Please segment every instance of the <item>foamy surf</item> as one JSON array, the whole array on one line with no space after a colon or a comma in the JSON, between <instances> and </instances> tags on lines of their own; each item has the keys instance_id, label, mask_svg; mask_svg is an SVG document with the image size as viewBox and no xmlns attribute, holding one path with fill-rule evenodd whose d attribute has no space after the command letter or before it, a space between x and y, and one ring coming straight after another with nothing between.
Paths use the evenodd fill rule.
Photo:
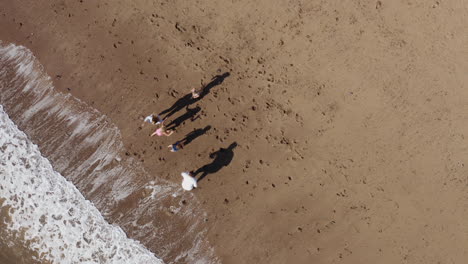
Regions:
<instances>
[{"instance_id":1,"label":"foamy surf","mask_svg":"<svg viewBox=\"0 0 468 264\"><path fill-rule=\"evenodd\" d=\"M29 242L29 246L44 259L53 263L163 263L137 241L127 238L121 228L107 223L97 209L89 202L81 194L74 186L53 169L49 161L42 156L36 145L31 142L24 133L17 128L0 106L0 198L3 202L2 207L8 207L9 220L5 226L12 232L23 232L25 240Z\"/></svg>"},{"instance_id":2,"label":"foamy surf","mask_svg":"<svg viewBox=\"0 0 468 264\"><path fill-rule=\"evenodd\" d=\"M9 117L28 137L32 142L38 145L42 155L49 160L55 170L72 183L101 213L107 221L122 228L128 236L140 242L148 249L167 263L219 263L218 259L206 239L207 225L206 216L193 193L182 191L179 184L169 182L147 173L139 162L131 156L125 155L126 151L122 143L119 129L104 115L76 98L56 91L50 78L44 71L41 65L30 51L24 47L11 44L5 45L0 40L0 104ZM0 221L3 214L0 210Z\"/></svg>"}]
</instances>

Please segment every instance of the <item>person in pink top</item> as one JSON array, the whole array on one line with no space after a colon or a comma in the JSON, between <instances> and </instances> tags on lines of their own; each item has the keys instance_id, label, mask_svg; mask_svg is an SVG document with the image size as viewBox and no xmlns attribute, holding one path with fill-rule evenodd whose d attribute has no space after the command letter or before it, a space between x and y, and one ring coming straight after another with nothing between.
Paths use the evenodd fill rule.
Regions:
<instances>
[{"instance_id":1,"label":"person in pink top","mask_svg":"<svg viewBox=\"0 0 468 264\"><path fill-rule=\"evenodd\" d=\"M159 136L171 136L174 132L173 130L169 130L165 129L164 125L161 125L152 135L151 133L151 137L156 135Z\"/></svg>"}]
</instances>

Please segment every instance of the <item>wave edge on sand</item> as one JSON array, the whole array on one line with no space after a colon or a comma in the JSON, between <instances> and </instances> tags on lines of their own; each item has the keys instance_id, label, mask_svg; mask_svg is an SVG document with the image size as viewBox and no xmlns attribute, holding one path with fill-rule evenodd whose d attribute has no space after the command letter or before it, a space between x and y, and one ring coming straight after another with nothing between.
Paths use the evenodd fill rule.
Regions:
<instances>
[{"instance_id":1,"label":"wave edge on sand","mask_svg":"<svg viewBox=\"0 0 468 264\"><path fill-rule=\"evenodd\" d=\"M74 184L81 193L94 204L108 222L120 226L130 237L139 241L167 263L217 263L218 260L205 237L207 228L203 220L206 216L197 200L191 193L184 193L178 185L148 175L138 160L126 155L119 130L107 117L78 99L55 91L50 77L45 74L42 66L27 48L0 42L0 63L3 67L0 73L0 104L4 106L5 111L20 129L26 133L33 143L37 144L43 156L49 159L54 169Z\"/></svg>"}]
</instances>

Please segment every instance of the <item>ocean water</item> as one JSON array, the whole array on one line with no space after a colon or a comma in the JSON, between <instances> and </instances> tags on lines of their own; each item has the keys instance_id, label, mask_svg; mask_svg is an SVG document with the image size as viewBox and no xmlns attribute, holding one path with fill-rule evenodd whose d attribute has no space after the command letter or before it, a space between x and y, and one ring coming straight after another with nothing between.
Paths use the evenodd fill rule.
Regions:
<instances>
[{"instance_id":1,"label":"ocean water","mask_svg":"<svg viewBox=\"0 0 468 264\"><path fill-rule=\"evenodd\" d=\"M55 171L49 161L42 156L37 146L32 143L23 132L19 130L0 106L0 191L1 207L8 207L4 220L8 219L4 226L6 235L1 237L2 244L6 244L15 238L7 234L23 232L23 239L38 256L36 260L41 259L55 263L129 263L164 263L138 242L127 237L120 227L111 225L105 221L101 214L91 202L85 199L75 186Z\"/></svg>"},{"instance_id":2,"label":"ocean water","mask_svg":"<svg viewBox=\"0 0 468 264\"><path fill-rule=\"evenodd\" d=\"M14 263L160 263L153 253L167 263L219 263L218 259L205 237L207 229L207 217L193 193L181 191L180 185L168 182L146 172L138 160L126 155L119 131L109 118L73 96L56 92L51 79L31 52L25 47L0 42L0 156L0 221L0 255L0 259L14 259Z\"/></svg>"}]
</instances>

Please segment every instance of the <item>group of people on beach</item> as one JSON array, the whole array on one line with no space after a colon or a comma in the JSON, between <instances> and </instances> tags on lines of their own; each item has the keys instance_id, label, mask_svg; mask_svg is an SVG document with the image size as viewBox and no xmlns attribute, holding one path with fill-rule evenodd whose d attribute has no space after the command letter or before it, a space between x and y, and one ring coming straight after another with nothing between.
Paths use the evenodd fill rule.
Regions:
<instances>
[{"instance_id":1,"label":"group of people on beach","mask_svg":"<svg viewBox=\"0 0 468 264\"><path fill-rule=\"evenodd\" d=\"M197 102L209 93L210 88L222 82L230 73L223 73L225 74L215 76L207 86L202 83L201 89L191 89L189 93L176 101L172 106L158 114L152 114L145 117L142 126L143 126L147 123L157 126L154 132L149 136L164 136L168 137L174 134L176 128L184 122L189 119L193 121L198 118L197 114L201 109L197 106L194 108L190 109L189 106ZM192 141L196 137L205 132L212 127L208 126L206 128L195 130L187 135L184 139L177 141L173 144L169 145L168 147L171 152L176 152L184 148L184 146ZM182 172L181 175L183 178L182 185L183 189L189 191L197 187L197 180L191 172ZM165 121L171 116L184 108L186 109L186 113L173 120L166 126Z\"/></svg>"}]
</instances>

